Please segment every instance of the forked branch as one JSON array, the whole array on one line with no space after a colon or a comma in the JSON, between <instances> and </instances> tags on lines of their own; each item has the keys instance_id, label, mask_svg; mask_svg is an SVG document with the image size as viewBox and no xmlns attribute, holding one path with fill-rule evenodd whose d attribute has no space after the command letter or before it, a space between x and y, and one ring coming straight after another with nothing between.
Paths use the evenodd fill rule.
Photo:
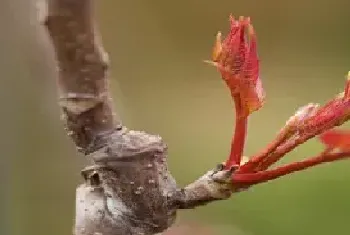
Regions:
<instances>
[{"instance_id":1,"label":"forked branch","mask_svg":"<svg viewBox=\"0 0 350 235\"><path fill-rule=\"evenodd\" d=\"M166 159L167 155L167 147L159 136L137 131L128 130L114 114L112 101L108 88L108 57L98 39L93 17L93 0L47 0L47 16L44 24L48 31L53 44L58 66L58 72L59 104L62 109L68 135L72 137L79 151L83 153L94 163L82 171L85 182L77 188L76 205L75 235L79 235L152 234L161 232L169 227L174 221L177 209L192 208L213 201L227 198L232 194L231 172L221 169L209 172L193 183L182 189L177 189L175 181L168 171Z\"/></svg>"},{"instance_id":2,"label":"forked branch","mask_svg":"<svg viewBox=\"0 0 350 235\"><path fill-rule=\"evenodd\" d=\"M236 128L229 157L225 164L220 165L184 188L178 188L167 167L167 146L159 136L130 130L123 126L113 111L113 105L108 86L108 57L99 41L93 15L93 0L47 0L47 17L43 23L47 29L53 45L58 68L59 105L62 109L68 135L72 137L79 151L83 153L93 162L81 172L85 181L77 188L76 203L75 235L114 235L118 234L129 235L150 235L164 231L173 223L178 209L189 209L214 201L229 198L232 193L244 190L255 184L262 183L290 173L326 162L347 158L350 154L349 149L350 144L341 144L347 148L338 150L333 145L316 157L270 170L268 168L300 144L350 119L350 81L347 81L344 94L337 97L321 108L312 104L303 108L293 116L273 142L264 150L246 162L242 162L248 116L263 106L264 93L259 75L259 61L257 55L256 36L249 18L240 17L238 21L230 17L231 27L228 36L221 43L221 33L218 34L214 49L212 64L217 67L230 90L236 106Z\"/></svg>"}]
</instances>

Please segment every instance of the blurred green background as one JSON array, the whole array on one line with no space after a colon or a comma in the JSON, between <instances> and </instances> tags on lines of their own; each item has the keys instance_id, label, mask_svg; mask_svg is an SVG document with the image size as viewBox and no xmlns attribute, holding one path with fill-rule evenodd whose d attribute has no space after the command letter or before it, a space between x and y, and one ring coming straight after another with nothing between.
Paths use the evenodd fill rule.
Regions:
<instances>
[{"instance_id":1,"label":"blurred green background","mask_svg":"<svg viewBox=\"0 0 350 235\"><path fill-rule=\"evenodd\" d=\"M267 94L266 104L260 112L253 114L250 124L246 155L254 154L271 140L285 121L298 107L310 102L324 102L343 89L345 75L350 68L350 1L344 0L245 1L219 0L180 0L174 1L154 0L148 1L136 0L124 1L97 1L97 15L105 46L111 57L111 83L117 109L125 124L131 128L160 134L169 145L169 162L172 173L182 185L190 182L223 160L228 153L234 118L231 100L228 92L215 69L201 62L210 57L215 34L218 30L227 31L229 14L251 16L258 35L258 46L262 69L261 74ZM81 182L80 171L85 163L84 158L76 153L73 144L65 134L60 121L55 92L55 68L47 39L35 22L36 14L34 0L1 0L0 5L0 65L1 145L1 169L2 186L0 190L4 209L4 217L0 223L0 234L22 235L61 234L71 234L74 215L75 187ZM209 228L213 234L257 235L336 234L349 234L350 208L350 162L344 161L316 168L256 187L248 192L235 195L232 199L215 203L193 211L184 211L179 214L179 223L192 223ZM304 158L320 151L323 147L314 140L288 156L284 162ZM191 232L183 230L179 234L197 234L199 229Z\"/></svg>"}]
</instances>

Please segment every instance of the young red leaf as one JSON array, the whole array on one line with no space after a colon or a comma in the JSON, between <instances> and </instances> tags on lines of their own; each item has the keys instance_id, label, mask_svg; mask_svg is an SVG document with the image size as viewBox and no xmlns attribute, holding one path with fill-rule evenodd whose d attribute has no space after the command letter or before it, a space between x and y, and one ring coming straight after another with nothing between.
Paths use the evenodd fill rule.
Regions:
<instances>
[{"instance_id":1,"label":"young red leaf","mask_svg":"<svg viewBox=\"0 0 350 235\"><path fill-rule=\"evenodd\" d=\"M256 37L253 26L251 25L249 17L241 17L236 21L233 16L230 16L230 30L226 38L222 42L220 31L217 35L213 51L211 64L217 67L223 79L229 88L233 99L235 103L236 117L236 122L235 131L232 139L230 155L224 167L229 168L234 165L239 165L241 161L246 137L248 117L251 113L257 110L263 105L264 93L259 75L259 62L257 54Z\"/></svg>"},{"instance_id":2,"label":"young red leaf","mask_svg":"<svg viewBox=\"0 0 350 235\"><path fill-rule=\"evenodd\" d=\"M327 148L332 149L337 149L341 151L350 151L350 131L348 130L340 130L332 129L334 130L330 130L320 135L319 138L322 143L325 144Z\"/></svg>"},{"instance_id":3,"label":"young red leaf","mask_svg":"<svg viewBox=\"0 0 350 235\"><path fill-rule=\"evenodd\" d=\"M276 139L257 155L242 164L242 159L247 129L247 119L250 114L262 107L264 98L264 93L259 75L259 60L257 55L256 42L256 36L252 25L249 18L241 17L236 21L231 15L230 20L230 30L226 38L222 42L220 31L217 35L212 57L210 63L217 67L223 79L229 88L233 99L235 103L236 115L236 126L231 145L231 150L229 158L225 163L225 169L236 169L232 179L234 184L240 187L246 188L250 185L267 181L293 172L302 170L323 163L348 158L350 154L350 147L348 143L350 134L340 135L339 133L329 132L321 136L321 140L330 148L339 148L344 152L336 153L325 151L316 157L310 158L300 162L296 162L280 167L271 170L270 167L288 153L304 142L334 127L342 124L350 119L350 74L349 74L343 94L329 101L326 105L319 107L319 105L311 103L299 109L287 122L278 135Z\"/></svg>"},{"instance_id":4,"label":"young red leaf","mask_svg":"<svg viewBox=\"0 0 350 235\"><path fill-rule=\"evenodd\" d=\"M262 107L264 98L264 92L259 75L259 60L257 55L256 36L254 29L250 22L249 18L240 17L239 20L235 20L233 16L230 17L230 30L227 36L222 43L221 38L221 33L218 32L213 52L213 60L211 63L217 67L224 81L225 81L231 92L232 97L238 97L240 105L237 113L241 116L247 117L248 115Z\"/></svg>"}]
</instances>

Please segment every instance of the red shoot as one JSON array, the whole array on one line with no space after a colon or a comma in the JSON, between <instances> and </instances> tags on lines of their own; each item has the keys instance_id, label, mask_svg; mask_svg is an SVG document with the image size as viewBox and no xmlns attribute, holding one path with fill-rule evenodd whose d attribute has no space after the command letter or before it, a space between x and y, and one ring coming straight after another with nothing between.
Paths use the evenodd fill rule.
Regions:
<instances>
[{"instance_id":1,"label":"red shoot","mask_svg":"<svg viewBox=\"0 0 350 235\"><path fill-rule=\"evenodd\" d=\"M326 154L322 153L320 155L303 160L304 161L295 162L282 166L276 168L271 170L267 170L250 173L234 174L233 179L234 184L238 187L244 187L265 182L271 180L276 179L282 176L290 174L294 172L300 171L314 166L329 162L350 158L350 151L345 152L329 153Z\"/></svg>"},{"instance_id":2,"label":"red shoot","mask_svg":"<svg viewBox=\"0 0 350 235\"><path fill-rule=\"evenodd\" d=\"M217 67L223 79L229 88L235 104L236 114L236 125L231 146L231 152L225 164L225 170L235 166L237 170L233 173L232 182L237 189L243 189L255 184L262 183L298 171L324 163L344 159L350 157L350 131L332 130L335 126L339 126L350 119L350 71L345 86L344 93L334 98L323 106L311 103L299 109L287 122L275 139L264 149L259 153L243 163L242 159L247 129L247 119L250 114L263 106L264 93L259 75L259 62L256 47L256 36L253 27L250 22L250 18L241 17L237 20L230 16L231 27L227 37L221 42L221 33L218 33L213 52L213 60L209 62ZM269 168L290 152L300 145L317 136L326 145L327 149L314 157L271 169Z\"/></svg>"},{"instance_id":3,"label":"red shoot","mask_svg":"<svg viewBox=\"0 0 350 235\"><path fill-rule=\"evenodd\" d=\"M250 23L250 18L241 17L237 21L231 15L230 20L230 31L225 39L221 42L221 33L218 32L213 52L213 59L210 63L217 67L227 85L230 90L231 95L235 103L236 117L236 121L235 132L232 141L230 155L225 165L228 168L234 165L239 165L242 158L247 129L247 120L249 115L260 108L263 104L264 94L261 81L259 77L259 63L256 46L256 37L253 26Z\"/></svg>"}]
</instances>

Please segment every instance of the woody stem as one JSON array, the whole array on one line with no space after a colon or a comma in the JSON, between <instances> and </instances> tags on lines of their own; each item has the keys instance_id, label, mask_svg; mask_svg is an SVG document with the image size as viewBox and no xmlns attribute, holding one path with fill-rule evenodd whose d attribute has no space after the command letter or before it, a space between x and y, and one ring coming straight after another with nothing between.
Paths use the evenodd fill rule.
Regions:
<instances>
[{"instance_id":1,"label":"woody stem","mask_svg":"<svg viewBox=\"0 0 350 235\"><path fill-rule=\"evenodd\" d=\"M234 165L238 165L240 164L243 153L245 142L247 130L247 127L248 117L244 115L242 115L242 109L241 100L239 96L239 94L233 94L233 99L234 97L236 115L235 120L236 118L234 134L231 144L231 149L229 158L226 162L225 167L227 169Z\"/></svg>"}]
</instances>

